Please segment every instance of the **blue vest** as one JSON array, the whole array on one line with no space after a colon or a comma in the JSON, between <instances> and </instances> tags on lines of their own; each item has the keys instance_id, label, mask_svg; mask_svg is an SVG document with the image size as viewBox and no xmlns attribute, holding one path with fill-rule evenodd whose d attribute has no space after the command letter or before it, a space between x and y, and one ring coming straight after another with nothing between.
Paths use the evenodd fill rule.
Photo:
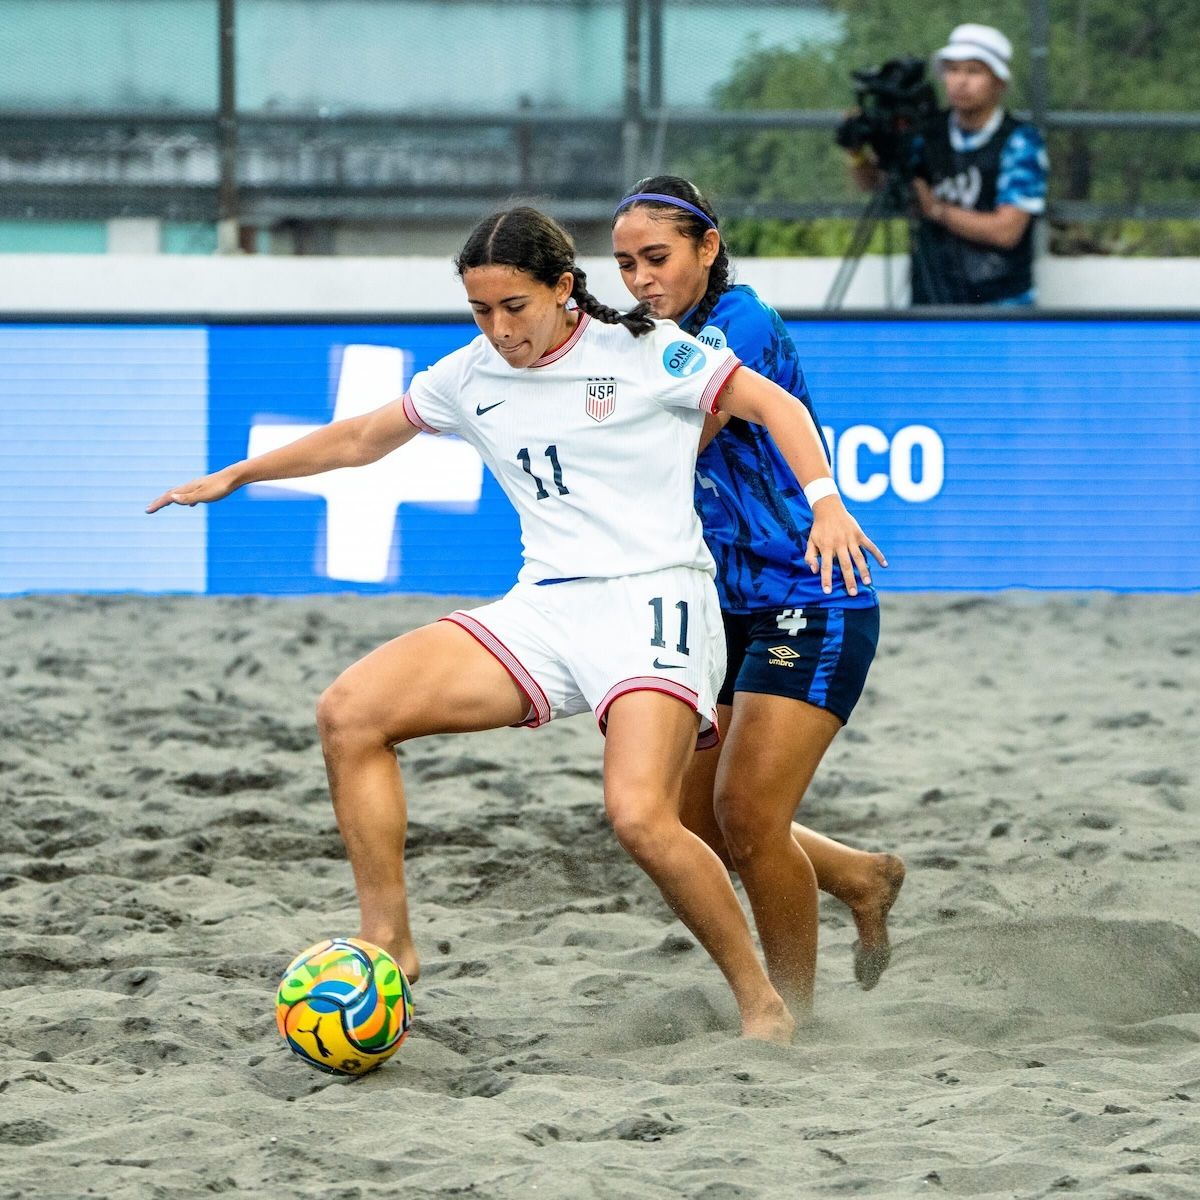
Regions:
<instances>
[{"instance_id":1,"label":"blue vest","mask_svg":"<svg viewBox=\"0 0 1200 1200\"><path fill-rule=\"evenodd\" d=\"M912 257L912 299L914 304L986 304L1022 295L1033 287L1033 221L1028 222L1020 241L1010 250L987 246L957 237L940 224L924 220L919 222ZM948 115L943 112L923 130L924 144L918 173L935 189L950 190L949 201L976 212L995 212L1001 157L1006 142L1020 123L1007 113L994 134L981 146L973 150L957 150L951 145Z\"/></svg>"}]
</instances>

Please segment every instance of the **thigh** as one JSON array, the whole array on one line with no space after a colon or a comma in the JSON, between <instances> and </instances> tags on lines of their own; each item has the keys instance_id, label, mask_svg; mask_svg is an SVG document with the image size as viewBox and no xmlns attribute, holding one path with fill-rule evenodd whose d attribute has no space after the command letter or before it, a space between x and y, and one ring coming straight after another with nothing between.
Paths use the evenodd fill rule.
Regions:
<instances>
[{"instance_id":1,"label":"thigh","mask_svg":"<svg viewBox=\"0 0 1200 1200\"><path fill-rule=\"evenodd\" d=\"M753 693L739 693L735 698L728 732L724 741L714 789L724 808L750 809L770 824L789 825L821 760L843 724L837 716L827 710L791 698Z\"/></svg>"},{"instance_id":2,"label":"thigh","mask_svg":"<svg viewBox=\"0 0 1200 1200\"><path fill-rule=\"evenodd\" d=\"M502 664L464 630L443 620L392 639L349 667L330 688L346 722L380 729L388 740L395 741L436 733L477 731L521 723L529 712L529 701Z\"/></svg>"},{"instance_id":3,"label":"thigh","mask_svg":"<svg viewBox=\"0 0 1200 1200\"><path fill-rule=\"evenodd\" d=\"M722 741L716 746L695 751L687 767L684 781L681 817L684 825L700 837L721 856L725 855L724 839L717 822L714 810L714 785L721 757L728 740L732 714L730 705L719 704L717 710L719 725L724 734Z\"/></svg>"},{"instance_id":4,"label":"thigh","mask_svg":"<svg viewBox=\"0 0 1200 1200\"><path fill-rule=\"evenodd\" d=\"M678 816L681 807L684 775L694 753L698 721L696 713L669 695L655 691L638 691L623 694L609 705L604 757L604 786L606 810L614 821L623 816Z\"/></svg>"}]
</instances>

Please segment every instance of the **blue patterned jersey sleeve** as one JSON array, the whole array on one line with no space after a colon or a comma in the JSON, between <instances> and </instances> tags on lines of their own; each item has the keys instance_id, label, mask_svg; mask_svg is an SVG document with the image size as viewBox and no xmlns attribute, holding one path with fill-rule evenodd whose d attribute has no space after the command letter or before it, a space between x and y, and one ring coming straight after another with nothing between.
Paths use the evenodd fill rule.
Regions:
<instances>
[{"instance_id":1,"label":"blue patterned jersey sleeve","mask_svg":"<svg viewBox=\"0 0 1200 1200\"><path fill-rule=\"evenodd\" d=\"M997 188L996 204L1014 206L1031 215L1040 215L1045 211L1049 162L1044 140L1038 130L1033 125L1022 125L1013 131L1002 150Z\"/></svg>"},{"instance_id":2,"label":"blue patterned jersey sleeve","mask_svg":"<svg viewBox=\"0 0 1200 1200\"><path fill-rule=\"evenodd\" d=\"M747 367L775 382L811 408L811 402L795 345L777 313L762 303L749 287L736 287L725 294L720 310L730 347Z\"/></svg>"}]
</instances>

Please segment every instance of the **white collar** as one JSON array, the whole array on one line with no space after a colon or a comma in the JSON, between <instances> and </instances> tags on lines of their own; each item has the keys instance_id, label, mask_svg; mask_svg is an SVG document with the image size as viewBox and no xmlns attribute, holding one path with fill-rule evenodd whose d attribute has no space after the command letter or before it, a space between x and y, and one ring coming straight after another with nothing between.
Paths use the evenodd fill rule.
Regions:
<instances>
[{"instance_id":1,"label":"white collar","mask_svg":"<svg viewBox=\"0 0 1200 1200\"><path fill-rule=\"evenodd\" d=\"M950 144L953 150L960 153L977 150L987 143L999 128L1004 119L1005 113L1002 107L997 107L985 125L979 129L970 131L964 130L957 124L953 111L948 116Z\"/></svg>"}]
</instances>

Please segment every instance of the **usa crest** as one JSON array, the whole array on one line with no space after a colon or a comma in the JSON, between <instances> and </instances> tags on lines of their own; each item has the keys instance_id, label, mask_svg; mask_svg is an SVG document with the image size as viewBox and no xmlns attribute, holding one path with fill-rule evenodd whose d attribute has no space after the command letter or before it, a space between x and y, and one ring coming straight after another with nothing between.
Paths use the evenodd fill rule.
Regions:
<instances>
[{"instance_id":1,"label":"usa crest","mask_svg":"<svg viewBox=\"0 0 1200 1200\"><path fill-rule=\"evenodd\" d=\"M613 414L615 407L615 393L616 387L614 378L589 378L586 383L585 408L589 417L598 422L603 421Z\"/></svg>"}]
</instances>

